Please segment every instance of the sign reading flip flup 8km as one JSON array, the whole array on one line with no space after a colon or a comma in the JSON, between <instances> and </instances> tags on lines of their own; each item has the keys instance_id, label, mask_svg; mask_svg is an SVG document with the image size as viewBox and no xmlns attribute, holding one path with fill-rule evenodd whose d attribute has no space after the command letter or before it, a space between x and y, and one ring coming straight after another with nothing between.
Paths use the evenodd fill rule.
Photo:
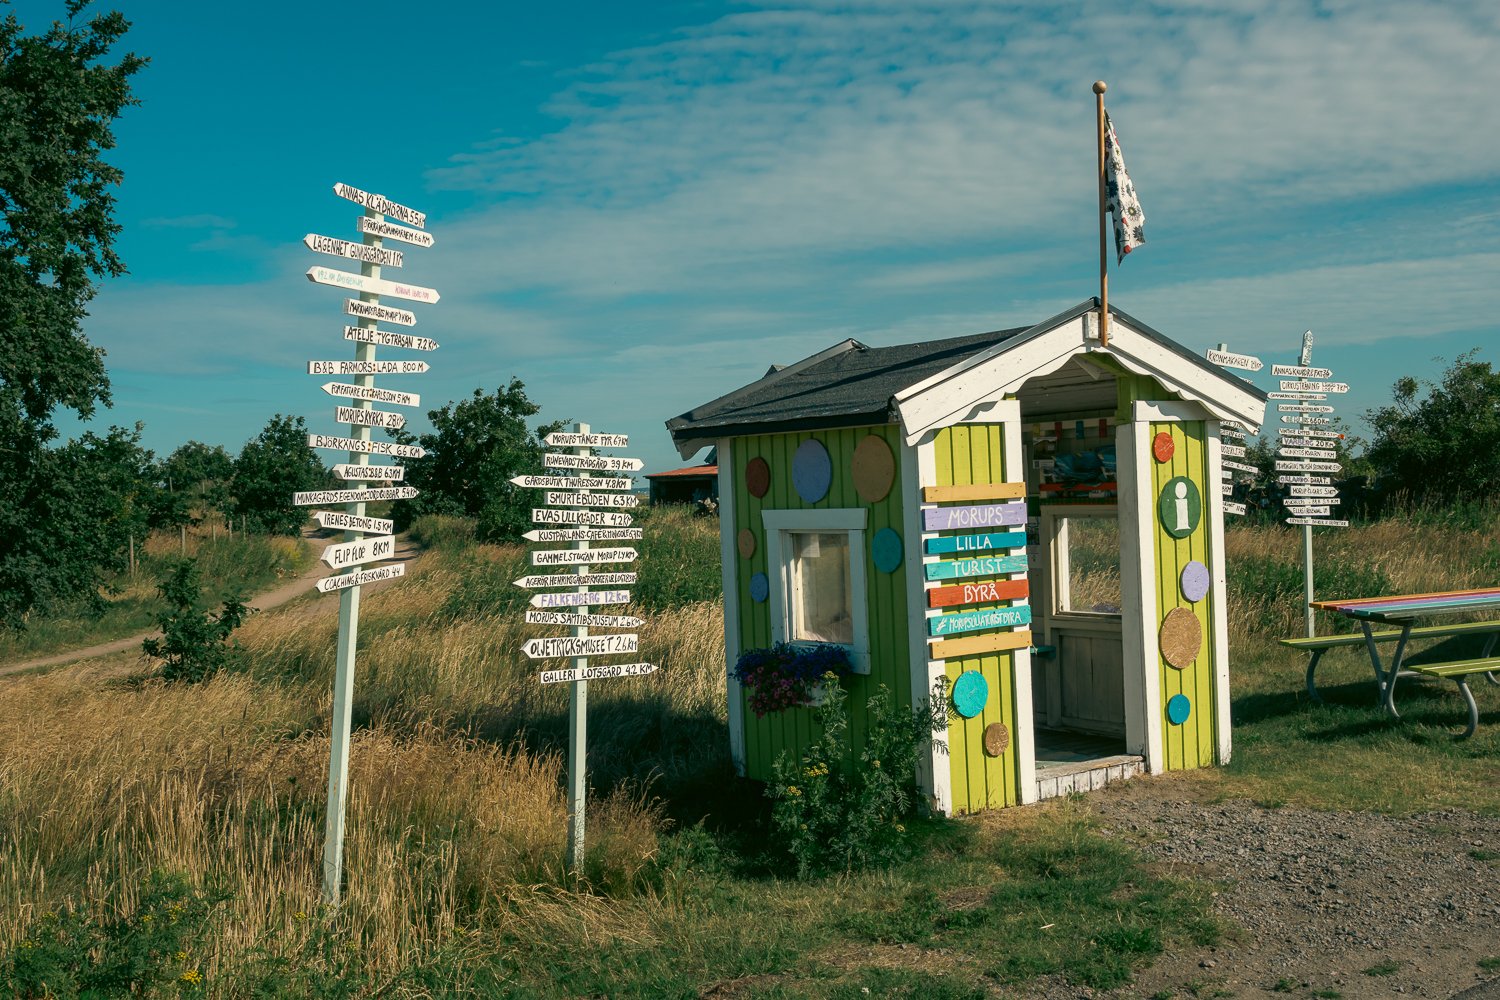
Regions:
<instances>
[{"instance_id":1,"label":"sign reading flip flup 8km","mask_svg":"<svg viewBox=\"0 0 1500 1000\"><path fill-rule=\"evenodd\" d=\"M527 589L561 587L569 592L539 594L531 599L533 608L566 608L565 612L527 611L527 623L569 626L571 635L529 639L520 650L531 659L569 658L572 666L542 670L537 679L543 684L568 683L570 732L568 774L569 864L576 872L583 860L585 837L585 774L588 680L647 676L659 669L653 663L590 664L591 657L637 652L638 635L614 633L590 636L589 628L633 628L645 623L635 616L593 614L590 608L629 601L629 592L617 590L591 591L590 586L616 587L636 582L635 572L596 571L595 567L634 562L641 556L634 547L617 546L591 547L591 542L642 538L627 510L640 504L627 473L643 468L639 459L596 455L593 449L629 446L627 435L592 432L587 424L577 424L570 430L549 433L544 444L559 451L545 454L544 465L563 474L527 474L510 479L517 486L539 490L543 506L532 509L533 523L583 526L527 532L528 541L570 541L570 548L540 548L531 553L530 564L539 567L555 567L563 572L522 576L514 584Z\"/></svg>"},{"instance_id":2,"label":"sign reading flip flup 8km","mask_svg":"<svg viewBox=\"0 0 1500 1000\"><path fill-rule=\"evenodd\" d=\"M421 360L376 359L377 346L433 351L439 346L432 339L378 329L380 321L410 327L418 321L414 312L380 303L383 295L431 305L441 298L434 288L381 278L381 267L403 268L414 251L384 247L387 238L418 249L431 246L435 240L425 230L426 214L382 196L338 183L333 193L362 207L355 240L308 233L302 243L311 251L360 265L357 272L317 264L305 273L310 282L358 295L340 300L343 315L355 317L357 325L349 327L341 316L335 335L356 345L352 360L316 358L306 362L306 373L350 380L324 383L322 390L340 400L333 413L336 423L349 425L347 432L309 434L309 446L346 452L349 460L333 465L334 476L356 486L347 490L316 490L296 493L293 500L298 505L345 504L343 511L313 511L320 526L344 529L344 541L326 547L322 561L342 571L317 583L318 592L339 592L340 609L334 683L332 733L323 869L323 898L335 908L340 902L353 681L361 588L364 584L403 578L406 564L385 562L397 553L390 519L365 516L366 501L414 498L419 492L411 487L376 487L372 484L404 480L405 467L371 462L372 455L419 459L426 455L421 447L372 440L372 428L401 428L406 418L399 413L373 409L372 402L418 407L420 400L416 392L375 385L376 375L414 376L427 372L428 364Z\"/></svg>"}]
</instances>

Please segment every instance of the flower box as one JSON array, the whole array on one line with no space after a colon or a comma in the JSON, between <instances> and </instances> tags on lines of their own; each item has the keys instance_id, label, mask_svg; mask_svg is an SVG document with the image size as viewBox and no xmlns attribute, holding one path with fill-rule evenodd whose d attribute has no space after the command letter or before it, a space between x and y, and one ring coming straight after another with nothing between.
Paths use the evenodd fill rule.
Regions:
<instances>
[{"instance_id":1,"label":"flower box","mask_svg":"<svg viewBox=\"0 0 1500 1000\"><path fill-rule=\"evenodd\" d=\"M758 717L792 707L821 705L827 694L827 685L853 673L853 666L848 649L842 645L819 643L779 643L768 649L750 649L741 654L736 664L734 675L749 692L749 705Z\"/></svg>"}]
</instances>

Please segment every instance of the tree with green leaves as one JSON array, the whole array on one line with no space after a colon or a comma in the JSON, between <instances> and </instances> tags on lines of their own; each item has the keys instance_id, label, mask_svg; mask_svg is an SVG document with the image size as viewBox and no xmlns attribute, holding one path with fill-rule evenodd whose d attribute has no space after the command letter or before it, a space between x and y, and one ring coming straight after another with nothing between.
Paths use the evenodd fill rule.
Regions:
<instances>
[{"instance_id":1,"label":"tree with green leaves","mask_svg":"<svg viewBox=\"0 0 1500 1000\"><path fill-rule=\"evenodd\" d=\"M174 496L180 496L193 517L199 520L229 511L231 503L231 485L235 468L234 458L221 446L189 440L159 464L157 473L164 489Z\"/></svg>"},{"instance_id":2,"label":"tree with green leaves","mask_svg":"<svg viewBox=\"0 0 1500 1000\"><path fill-rule=\"evenodd\" d=\"M259 434L245 445L235 463L231 486L234 497L234 513L245 517L250 529L271 534L296 535L308 519L306 509L292 504L294 492L322 489L329 485L327 470L307 443L308 431L303 417L275 414Z\"/></svg>"},{"instance_id":3,"label":"tree with green leaves","mask_svg":"<svg viewBox=\"0 0 1500 1000\"><path fill-rule=\"evenodd\" d=\"M245 605L238 594L230 594L217 614L203 608L201 577L195 560L187 559L177 564L172 573L159 587L159 591L170 607L157 618L162 637L144 639L142 647L145 654L161 661L160 674L164 680L195 683L207 680L229 663L238 651L238 646L230 643L232 634L254 610Z\"/></svg>"},{"instance_id":4,"label":"tree with green leaves","mask_svg":"<svg viewBox=\"0 0 1500 1000\"><path fill-rule=\"evenodd\" d=\"M13 13L0 20L0 622L19 623L29 611L56 601L88 597L98 586L101 568L115 558L102 544L81 544L75 533L95 530L73 513L62 511L59 495L85 496L88 483L73 478L75 455L60 455L48 445L57 436L52 412L63 406L85 419L110 398L102 351L88 342L81 328L97 280L124 274L125 267L115 252L114 189L123 175L102 157L114 146L112 124L125 108L135 104L129 80L147 61L130 53L112 62L108 54L130 26L118 12L82 18L88 0L66 0L67 22L55 22L44 33L28 35ZM131 432L116 428L105 438L80 445L89 454L104 442L128 439Z\"/></svg>"},{"instance_id":5,"label":"tree with green leaves","mask_svg":"<svg viewBox=\"0 0 1500 1000\"><path fill-rule=\"evenodd\" d=\"M489 395L477 388L471 397L427 413L434 430L418 437L403 431L391 435L402 443L422 445L427 454L421 459L407 460L406 483L422 491L416 499L396 503L393 514L401 531L417 517L426 514L450 514L476 518L479 538L486 541L518 541L523 532L530 529L529 513L536 493L508 482L513 476L541 471L543 450L540 438L562 426L554 422L532 432L526 422L541 409L526 396L523 382L513 377L509 384Z\"/></svg>"}]
</instances>

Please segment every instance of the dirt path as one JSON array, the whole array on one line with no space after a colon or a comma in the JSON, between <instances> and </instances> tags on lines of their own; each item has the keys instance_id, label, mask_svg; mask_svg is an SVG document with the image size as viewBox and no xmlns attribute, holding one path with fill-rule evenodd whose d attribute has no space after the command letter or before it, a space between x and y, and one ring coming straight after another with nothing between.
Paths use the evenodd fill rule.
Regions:
<instances>
[{"instance_id":1,"label":"dirt path","mask_svg":"<svg viewBox=\"0 0 1500 1000\"><path fill-rule=\"evenodd\" d=\"M153 630L128 637L11 664L0 665L0 676L40 668L60 665L139 649L145 639L161 635ZM316 581L333 574L334 570L315 558L310 568L301 574L251 598L246 603L255 610L265 611L287 603L307 593ZM342 532L325 533L318 529L304 529L303 538L315 544L320 556L324 546L342 540ZM397 536L397 547L393 559L410 559L421 550L407 535Z\"/></svg>"}]
</instances>

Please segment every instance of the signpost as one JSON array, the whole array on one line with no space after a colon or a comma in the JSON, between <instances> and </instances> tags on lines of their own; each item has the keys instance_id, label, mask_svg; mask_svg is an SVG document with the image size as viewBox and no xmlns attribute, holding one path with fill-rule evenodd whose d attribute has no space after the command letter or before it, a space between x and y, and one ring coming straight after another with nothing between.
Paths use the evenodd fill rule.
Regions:
<instances>
[{"instance_id":1,"label":"signpost","mask_svg":"<svg viewBox=\"0 0 1500 1000\"><path fill-rule=\"evenodd\" d=\"M1253 474L1260 472L1255 466L1231 460L1247 457L1247 447L1243 444L1221 444L1221 473L1226 482L1221 485L1221 497L1232 496L1232 470ZM1264 365L1260 358L1228 352L1226 344L1220 343L1215 350L1205 351L1205 358L1212 363L1223 367L1240 369L1255 372L1262 370ZM1225 421L1221 426L1220 434L1243 442L1246 437L1245 431L1240 425ZM1228 500L1221 500L1221 506L1225 513L1243 515L1247 512L1245 505Z\"/></svg>"},{"instance_id":2,"label":"signpost","mask_svg":"<svg viewBox=\"0 0 1500 1000\"><path fill-rule=\"evenodd\" d=\"M363 294L388 295L403 299L432 304L441 298L435 289L371 277L362 273L358 274L321 266L315 266L308 269L306 276L311 282L358 291Z\"/></svg>"}]
</instances>

